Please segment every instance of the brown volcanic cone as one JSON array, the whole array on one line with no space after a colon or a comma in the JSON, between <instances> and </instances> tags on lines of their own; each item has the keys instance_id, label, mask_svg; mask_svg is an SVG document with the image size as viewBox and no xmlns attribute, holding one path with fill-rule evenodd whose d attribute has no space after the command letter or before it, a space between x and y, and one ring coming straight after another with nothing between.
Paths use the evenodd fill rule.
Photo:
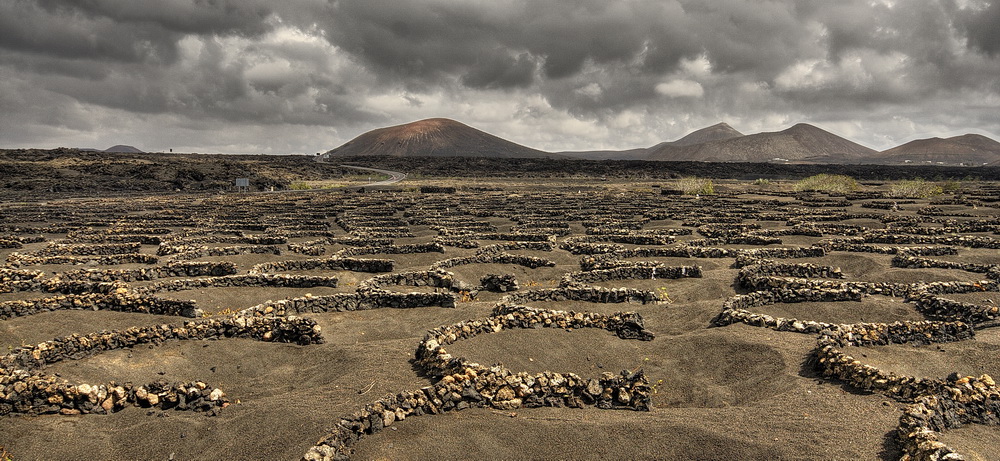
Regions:
<instances>
[{"instance_id":1,"label":"brown volcanic cone","mask_svg":"<svg viewBox=\"0 0 1000 461\"><path fill-rule=\"evenodd\" d=\"M838 163L857 162L873 156L876 151L853 142L811 125L805 124L799 124L779 132L767 132L744 136L687 145L666 144L655 147L647 159L656 160L710 161L721 162L767 162L776 159L804 162Z\"/></svg>"},{"instance_id":2,"label":"brown volcanic cone","mask_svg":"<svg viewBox=\"0 0 1000 461\"><path fill-rule=\"evenodd\" d=\"M677 146L686 146L700 144L707 142L727 140L744 136L742 133L723 122L694 131L675 141L666 144Z\"/></svg>"},{"instance_id":3,"label":"brown volcanic cone","mask_svg":"<svg viewBox=\"0 0 1000 461\"><path fill-rule=\"evenodd\" d=\"M445 156L520 158L529 157L554 157L551 154L514 143L450 119L434 118L369 131L328 152L329 156Z\"/></svg>"},{"instance_id":4,"label":"brown volcanic cone","mask_svg":"<svg viewBox=\"0 0 1000 461\"><path fill-rule=\"evenodd\" d=\"M915 140L879 153L878 158L886 163L901 163L907 160L914 162L942 162L950 164L964 163L974 165L979 165L1000 162L1000 142L978 134L967 134L943 139L937 137L925 139Z\"/></svg>"}]
</instances>

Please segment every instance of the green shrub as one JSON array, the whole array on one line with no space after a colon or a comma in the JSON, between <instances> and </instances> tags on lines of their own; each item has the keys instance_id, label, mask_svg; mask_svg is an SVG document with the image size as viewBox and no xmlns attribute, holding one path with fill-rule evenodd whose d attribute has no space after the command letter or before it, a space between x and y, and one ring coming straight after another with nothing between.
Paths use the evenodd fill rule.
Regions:
<instances>
[{"instance_id":1,"label":"green shrub","mask_svg":"<svg viewBox=\"0 0 1000 461\"><path fill-rule=\"evenodd\" d=\"M890 187L890 191L889 195L893 197L920 198L927 198L943 194L943 190L942 186L932 182L927 181L921 178L917 178L912 180L903 180L893 183Z\"/></svg>"},{"instance_id":2,"label":"green shrub","mask_svg":"<svg viewBox=\"0 0 1000 461\"><path fill-rule=\"evenodd\" d=\"M714 186L712 179L692 177L686 177L679 180L678 185L678 189L682 191L687 195L715 195Z\"/></svg>"},{"instance_id":3,"label":"green shrub","mask_svg":"<svg viewBox=\"0 0 1000 461\"><path fill-rule=\"evenodd\" d=\"M772 182L768 179L764 178L759 178L755 180L751 183L755 186L764 187L770 186Z\"/></svg>"},{"instance_id":4,"label":"green shrub","mask_svg":"<svg viewBox=\"0 0 1000 461\"><path fill-rule=\"evenodd\" d=\"M815 191L839 193L845 193L859 190L861 187L855 179L849 176L843 175L818 174L804 179L797 182L794 187L794 191Z\"/></svg>"},{"instance_id":5,"label":"green shrub","mask_svg":"<svg viewBox=\"0 0 1000 461\"><path fill-rule=\"evenodd\" d=\"M297 182L292 182L289 187L290 189L295 190L311 190L312 188L310 185L304 182L300 181L295 181Z\"/></svg>"},{"instance_id":6,"label":"green shrub","mask_svg":"<svg viewBox=\"0 0 1000 461\"><path fill-rule=\"evenodd\" d=\"M949 180L941 184L942 192L947 193L952 193L959 192L963 186L962 181L958 180Z\"/></svg>"}]
</instances>

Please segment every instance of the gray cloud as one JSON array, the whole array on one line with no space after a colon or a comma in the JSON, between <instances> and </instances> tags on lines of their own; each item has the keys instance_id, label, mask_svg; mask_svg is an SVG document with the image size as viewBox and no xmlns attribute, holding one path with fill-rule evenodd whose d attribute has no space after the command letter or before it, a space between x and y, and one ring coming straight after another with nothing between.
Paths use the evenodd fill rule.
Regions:
<instances>
[{"instance_id":1,"label":"gray cloud","mask_svg":"<svg viewBox=\"0 0 1000 461\"><path fill-rule=\"evenodd\" d=\"M984 7L978 10L970 9L960 11L959 22L968 35L968 41L970 46L978 49L992 56L1000 55L1000 29L998 25L1000 21L1000 1L994 0L986 3Z\"/></svg>"},{"instance_id":2,"label":"gray cloud","mask_svg":"<svg viewBox=\"0 0 1000 461\"><path fill-rule=\"evenodd\" d=\"M462 76L461 80L464 85L474 88L499 88L526 87L532 84L535 79L535 73L538 66L536 61L529 53L523 53L517 56L510 56L501 49L482 57L473 65L469 72Z\"/></svg>"},{"instance_id":3,"label":"gray cloud","mask_svg":"<svg viewBox=\"0 0 1000 461\"><path fill-rule=\"evenodd\" d=\"M74 11L61 9L53 11L26 0L14 0L0 4L0 27L4 32L0 36L0 48L66 59L86 59L105 60L109 62L172 61L175 55L174 43L181 35L156 27L144 27L138 24L120 23L106 17L90 17L78 14Z\"/></svg>"},{"instance_id":4,"label":"gray cloud","mask_svg":"<svg viewBox=\"0 0 1000 461\"><path fill-rule=\"evenodd\" d=\"M628 148L674 138L724 119L742 131L775 130L800 121L822 123L880 149L900 140L964 130L1000 134L995 108L1000 100L1000 1L917 0L905 2L873 1L634 0L630 2L530 0L459 2L436 0L292 0L278 3L261 0L12 0L0 4L0 54L2 145L67 145L72 142L117 143L115 121L124 119L138 138L170 143L173 130L203 151L244 149L310 151L332 147L367 129L432 116L452 117L542 149Z\"/></svg>"},{"instance_id":5,"label":"gray cloud","mask_svg":"<svg viewBox=\"0 0 1000 461\"><path fill-rule=\"evenodd\" d=\"M268 6L269 2L262 0L179 0L157 1L109 0L39 0L37 4L54 16L68 16L81 17L93 20L105 18L117 24L139 24L145 27L156 27L175 32L195 34L236 35L258 36L271 29L265 22L273 12Z\"/></svg>"}]
</instances>

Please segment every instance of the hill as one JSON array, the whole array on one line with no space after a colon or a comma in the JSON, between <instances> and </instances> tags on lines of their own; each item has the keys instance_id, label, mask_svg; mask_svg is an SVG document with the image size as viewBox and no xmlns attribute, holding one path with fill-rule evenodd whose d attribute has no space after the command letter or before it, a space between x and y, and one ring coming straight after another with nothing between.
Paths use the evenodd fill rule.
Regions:
<instances>
[{"instance_id":1,"label":"hill","mask_svg":"<svg viewBox=\"0 0 1000 461\"><path fill-rule=\"evenodd\" d=\"M83 152L94 152L117 153L143 153L145 152L133 146L127 145L115 145L106 149L102 150L94 148L79 148L76 150Z\"/></svg>"},{"instance_id":2,"label":"hill","mask_svg":"<svg viewBox=\"0 0 1000 461\"><path fill-rule=\"evenodd\" d=\"M395 157L434 156L439 157L448 156L514 158L545 157L555 157L555 155L514 143L450 119L434 118L373 130L362 134L341 146L327 152L324 156L388 156Z\"/></svg>"},{"instance_id":3,"label":"hill","mask_svg":"<svg viewBox=\"0 0 1000 461\"><path fill-rule=\"evenodd\" d=\"M617 151L612 150L596 151L582 151L560 152L559 154L577 158L592 160L632 160L645 159L654 150L667 146L685 146L720 140L730 139L743 136L743 134L724 122L694 131L675 141L664 142L648 148L640 148Z\"/></svg>"},{"instance_id":4,"label":"hill","mask_svg":"<svg viewBox=\"0 0 1000 461\"><path fill-rule=\"evenodd\" d=\"M761 133L686 145L679 145L672 143L661 144L651 149L647 159L663 161L761 162L785 161L798 162L839 163L856 163L875 155L876 151L811 125L800 123L782 131Z\"/></svg>"},{"instance_id":5,"label":"hill","mask_svg":"<svg viewBox=\"0 0 1000 461\"><path fill-rule=\"evenodd\" d=\"M988 137L976 134L967 134L959 136L943 138L936 137L911 141L902 145L880 152L877 157L881 163L942 163L952 165L961 165L976 166L1000 162L1000 143Z\"/></svg>"},{"instance_id":6,"label":"hill","mask_svg":"<svg viewBox=\"0 0 1000 461\"><path fill-rule=\"evenodd\" d=\"M104 150L104 152L113 153L144 153L143 151L135 147L128 145L116 145Z\"/></svg>"},{"instance_id":7,"label":"hill","mask_svg":"<svg viewBox=\"0 0 1000 461\"><path fill-rule=\"evenodd\" d=\"M654 146L654 149L663 145L668 145L681 147L705 143L715 141L720 141L742 137L744 135L727 124L723 122L715 125L697 130L675 141Z\"/></svg>"}]
</instances>

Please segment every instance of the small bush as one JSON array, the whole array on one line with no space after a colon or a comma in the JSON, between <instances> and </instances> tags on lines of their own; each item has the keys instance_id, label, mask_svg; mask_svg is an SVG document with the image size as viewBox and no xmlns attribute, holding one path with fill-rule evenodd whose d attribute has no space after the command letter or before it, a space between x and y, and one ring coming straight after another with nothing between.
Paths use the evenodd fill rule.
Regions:
<instances>
[{"instance_id":1,"label":"small bush","mask_svg":"<svg viewBox=\"0 0 1000 461\"><path fill-rule=\"evenodd\" d=\"M856 191L861 188L857 181L850 176L842 175L818 174L801 180L795 184L794 191L815 191L839 193L844 193Z\"/></svg>"},{"instance_id":2,"label":"small bush","mask_svg":"<svg viewBox=\"0 0 1000 461\"><path fill-rule=\"evenodd\" d=\"M910 180L904 180L893 183L890 187L890 195L893 197L918 198L927 198L943 194L944 190L941 186L932 182L926 181L920 178Z\"/></svg>"},{"instance_id":3,"label":"small bush","mask_svg":"<svg viewBox=\"0 0 1000 461\"><path fill-rule=\"evenodd\" d=\"M959 192L963 187L962 181L958 180L949 180L941 184L942 192L947 193L952 193Z\"/></svg>"},{"instance_id":4,"label":"small bush","mask_svg":"<svg viewBox=\"0 0 1000 461\"><path fill-rule=\"evenodd\" d=\"M300 181L295 181L297 182L292 182L289 187L293 190L311 190L312 188L310 185L304 182Z\"/></svg>"},{"instance_id":5,"label":"small bush","mask_svg":"<svg viewBox=\"0 0 1000 461\"><path fill-rule=\"evenodd\" d=\"M678 183L678 189L682 191L687 195L715 195L714 186L712 179L692 177L684 177Z\"/></svg>"},{"instance_id":6,"label":"small bush","mask_svg":"<svg viewBox=\"0 0 1000 461\"><path fill-rule=\"evenodd\" d=\"M771 181L769 179L763 178L759 178L755 180L754 180L752 184L756 186L764 187L769 186L771 185Z\"/></svg>"}]
</instances>

